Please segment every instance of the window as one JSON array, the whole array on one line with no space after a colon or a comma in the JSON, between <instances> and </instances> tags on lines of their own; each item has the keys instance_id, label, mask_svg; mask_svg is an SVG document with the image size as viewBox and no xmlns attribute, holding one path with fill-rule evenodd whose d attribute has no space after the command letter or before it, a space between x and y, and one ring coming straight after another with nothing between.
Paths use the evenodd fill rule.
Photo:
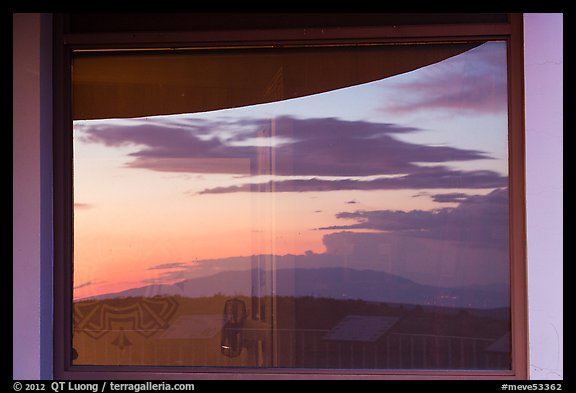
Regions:
<instances>
[{"instance_id":1,"label":"window","mask_svg":"<svg viewBox=\"0 0 576 393\"><path fill-rule=\"evenodd\" d=\"M61 111L58 159L61 195L56 199L58 276L64 284L56 294L60 372L94 376L93 372L119 373L176 372L191 376L264 375L332 377L426 375L505 378L525 376L525 297L523 293L523 204L522 133L518 96L516 17L485 15L486 20L445 25L450 34L439 36L425 17L396 15L406 33L385 25L395 15L382 16L383 27L311 32L294 22L291 28L253 32L238 19L233 34L222 28L207 36L203 26L185 32L143 33L111 36L101 32L84 35L74 31L90 24L70 23L61 55L65 62L60 95L70 99ZM315 23L343 23L318 16ZM405 24L410 20L426 24L415 26Z\"/></svg>"}]
</instances>

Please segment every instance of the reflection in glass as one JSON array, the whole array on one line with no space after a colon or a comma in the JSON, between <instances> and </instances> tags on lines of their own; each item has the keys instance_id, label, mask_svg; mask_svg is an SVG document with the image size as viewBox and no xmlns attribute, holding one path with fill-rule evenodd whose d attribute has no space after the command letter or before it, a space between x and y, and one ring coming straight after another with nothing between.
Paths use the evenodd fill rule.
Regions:
<instances>
[{"instance_id":1,"label":"reflection in glass","mask_svg":"<svg viewBox=\"0 0 576 393\"><path fill-rule=\"evenodd\" d=\"M247 75L251 63L269 61L264 85L243 96L230 78L226 85L202 79L164 86L167 76L145 79L146 90L119 69L117 55L78 55L75 61L74 90L81 99L75 103L74 142L74 307L73 346L77 354L73 364L346 369L510 369L510 314L508 241L507 74L505 42L489 42L447 52L435 59L425 54L442 52L441 45L418 45L399 69L390 70L390 47L371 48L369 53L355 53L353 47L309 56L300 49L290 61L290 51L266 52L201 53L186 57L123 55L150 71L165 64L193 72L195 55L202 58L201 64L235 64L231 76ZM179 97L173 101L197 106L175 115L167 101L165 112L137 116L127 115L154 94ZM120 110L107 118L98 118L109 106ZM326 87L312 81L324 69ZM110 74L93 71L108 64ZM194 92L190 102L180 99ZM325 67L328 61L341 67Z\"/></svg>"}]
</instances>

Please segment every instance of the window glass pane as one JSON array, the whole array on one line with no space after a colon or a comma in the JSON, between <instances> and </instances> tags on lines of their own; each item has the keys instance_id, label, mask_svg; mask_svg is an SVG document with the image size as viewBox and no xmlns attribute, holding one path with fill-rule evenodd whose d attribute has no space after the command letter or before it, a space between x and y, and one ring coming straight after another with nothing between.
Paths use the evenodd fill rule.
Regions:
<instances>
[{"instance_id":1,"label":"window glass pane","mask_svg":"<svg viewBox=\"0 0 576 393\"><path fill-rule=\"evenodd\" d=\"M369 58L389 71L394 47L381 46L354 62L340 60L359 48L339 49L333 68L307 67L305 51L299 53L299 73L288 73L293 65L276 61L264 90L275 98L259 103L165 115L81 120L74 121L74 312L73 343L76 365L122 365L352 369L510 369L510 324L508 220L508 129L506 43L490 41L419 63L412 67L319 92L311 88L321 78L334 83L362 79ZM230 97L231 87L208 83L190 100L221 101ZM74 93L91 96L85 79L75 74ZM121 87L103 85L111 102L121 103ZM243 53L245 67L269 52ZM107 62L105 57L79 55L74 62ZM442 51L441 45L415 45L413 60L422 49ZM74 112L90 111L87 100L75 102ZM285 92L303 84L308 93L286 96ZM91 80L110 81L93 66ZM250 68L229 72L250 78ZM210 55L226 62L227 53L215 53ZM161 89L140 90L143 97Z\"/></svg>"}]
</instances>

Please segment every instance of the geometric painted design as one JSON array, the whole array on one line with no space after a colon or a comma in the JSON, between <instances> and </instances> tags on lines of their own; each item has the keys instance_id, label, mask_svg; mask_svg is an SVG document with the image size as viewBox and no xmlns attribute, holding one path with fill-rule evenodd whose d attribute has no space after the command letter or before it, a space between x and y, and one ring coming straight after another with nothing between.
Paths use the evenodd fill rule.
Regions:
<instances>
[{"instance_id":1,"label":"geometric painted design","mask_svg":"<svg viewBox=\"0 0 576 393\"><path fill-rule=\"evenodd\" d=\"M122 328L120 334L113 342L112 340L112 345L116 346L121 350L125 349L124 348L132 345L132 343L127 337Z\"/></svg>"},{"instance_id":2,"label":"geometric painted design","mask_svg":"<svg viewBox=\"0 0 576 393\"><path fill-rule=\"evenodd\" d=\"M149 337L169 326L169 321L174 315L178 308L178 303L174 297L158 297L154 298L134 298L101 300L83 301L75 304L73 318L75 334L84 333L96 340L111 332L120 330L123 337L125 332L134 332L145 337ZM131 344L128 339L116 339L114 344L122 348Z\"/></svg>"}]
</instances>

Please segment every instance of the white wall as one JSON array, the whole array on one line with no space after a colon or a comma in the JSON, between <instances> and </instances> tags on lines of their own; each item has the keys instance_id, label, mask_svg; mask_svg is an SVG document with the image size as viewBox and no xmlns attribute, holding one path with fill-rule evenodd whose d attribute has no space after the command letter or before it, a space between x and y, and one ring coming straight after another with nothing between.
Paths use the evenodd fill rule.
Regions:
<instances>
[{"instance_id":1,"label":"white wall","mask_svg":"<svg viewBox=\"0 0 576 393\"><path fill-rule=\"evenodd\" d=\"M530 365L530 378L535 379L562 379L563 375L563 97L563 14L526 14L524 19L525 49L525 75L526 173L529 315Z\"/></svg>"},{"instance_id":2,"label":"white wall","mask_svg":"<svg viewBox=\"0 0 576 393\"><path fill-rule=\"evenodd\" d=\"M50 132L51 128L50 69L50 16L35 14L15 14L13 20L13 85L13 307L13 379L50 378L51 356L51 297L50 276L52 268L51 253ZM528 274L529 307L530 375L532 379L561 379L563 375L563 307L562 287L563 269L562 238L563 234L562 179L563 132L562 81L563 58L562 45L562 14L526 14L525 19L526 142L527 164Z\"/></svg>"}]
</instances>

